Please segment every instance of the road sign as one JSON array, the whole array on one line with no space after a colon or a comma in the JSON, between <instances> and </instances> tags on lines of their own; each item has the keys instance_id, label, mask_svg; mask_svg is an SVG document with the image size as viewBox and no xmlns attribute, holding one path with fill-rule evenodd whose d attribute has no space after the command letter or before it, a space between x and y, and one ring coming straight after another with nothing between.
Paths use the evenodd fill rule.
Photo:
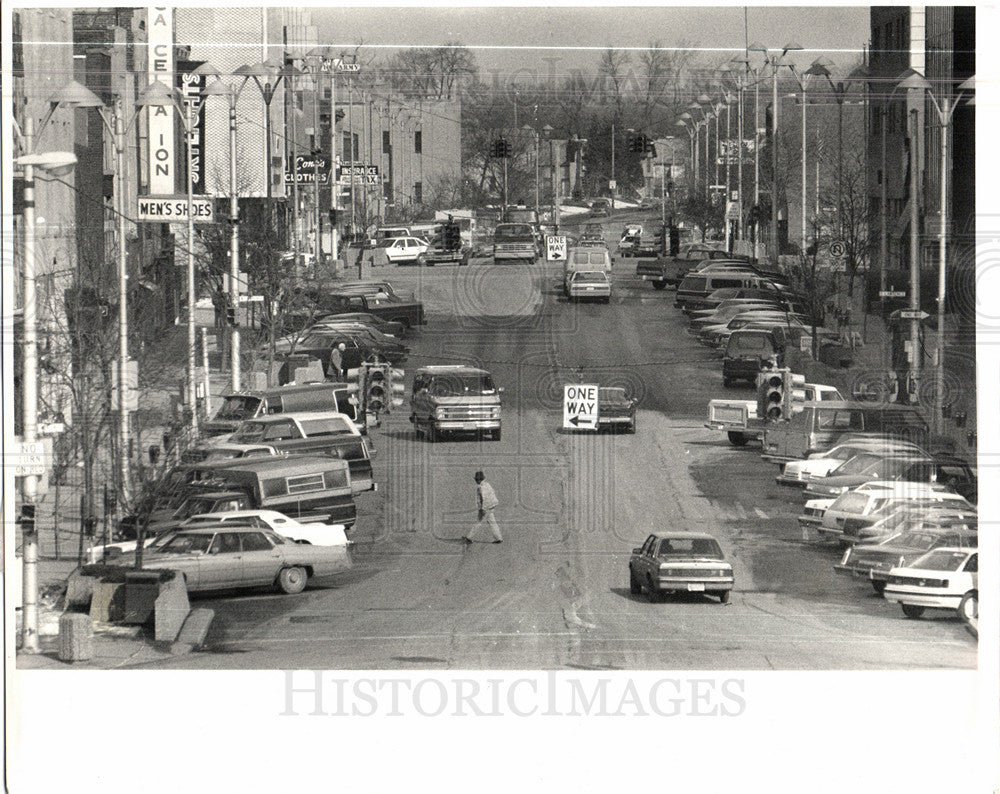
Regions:
<instances>
[{"instance_id":1,"label":"road sign","mask_svg":"<svg viewBox=\"0 0 1000 794\"><path fill-rule=\"evenodd\" d=\"M168 195L166 196L140 196L137 200L137 221L164 223L186 221L188 216L188 200L186 195ZM216 223L213 198L194 197L191 202L193 219L194 223Z\"/></svg>"},{"instance_id":2,"label":"road sign","mask_svg":"<svg viewBox=\"0 0 1000 794\"><path fill-rule=\"evenodd\" d=\"M900 310L899 315L900 319L913 320L922 320L927 318L931 315L921 310L914 310L908 309L906 310Z\"/></svg>"},{"instance_id":3,"label":"road sign","mask_svg":"<svg viewBox=\"0 0 1000 794\"><path fill-rule=\"evenodd\" d=\"M846 244L842 241L835 241L830 244L829 249L830 256L836 258L843 258L846 254Z\"/></svg>"},{"instance_id":4,"label":"road sign","mask_svg":"<svg viewBox=\"0 0 1000 794\"><path fill-rule=\"evenodd\" d=\"M258 302L261 303L265 300L263 295L239 295L239 303L254 303Z\"/></svg>"},{"instance_id":5,"label":"road sign","mask_svg":"<svg viewBox=\"0 0 1000 794\"><path fill-rule=\"evenodd\" d=\"M13 468L14 477L34 476L44 476L52 465L52 441L50 437L36 440L29 443L16 439L13 446L7 448L4 452L4 466L9 469Z\"/></svg>"},{"instance_id":6,"label":"road sign","mask_svg":"<svg viewBox=\"0 0 1000 794\"><path fill-rule=\"evenodd\" d=\"M347 163L337 168L337 180L339 184L377 184L379 176L379 165L358 163Z\"/></svg>"},{"instance_id":7,"label":"road sign","mask_svg":"<svg viewBox=\"0 0 1000 794\"><path fill-rule=\"evenodd\" d=\"M879 291L878 296L880 298L902 298L906 297L906 291L888 290L882 290L884 291Z\"/></svg>"},{"instance_id":8,"label":"road sign","mask_svg":"<svg viewBox=\"0 0 1000 794\"><path fill-rule=\"evenodd\" d=\"M583 429L596 430L598 415L598 385L591 385L565 384L564 389L563 414L563 427L567 429Z\"/></svg>"},{"instance_id":9,"label":"road sign","mask_svg":"<svg viewBox=\"0 0 1000 794\"><path fill-rule=\"evenodd\" d=\"M613 191L616 190L617 186L617 180L612 179L610 180L609 181L609 189Z\"/></svg>"},{"instance_id":10,"label":"road sign","mask_svg":"<svg viewBox=\"0 0 1000 794\"><path fill-rule=\"evenodd\" d=\"M336 64L337 71L355 73L360 72L360 64L352 63L343 63L342 61Z\"/></svg>"},{"instance_id":11,"label":"road sign","mask_svg":"<svg viewBox=\"0 0 1000 794\"><path fill-rule=\"evenodd\" d=\"M565 261L567 258L567 237L563 235L546 235L546 257L547 261Z\"/></svg>"}]
</instances>

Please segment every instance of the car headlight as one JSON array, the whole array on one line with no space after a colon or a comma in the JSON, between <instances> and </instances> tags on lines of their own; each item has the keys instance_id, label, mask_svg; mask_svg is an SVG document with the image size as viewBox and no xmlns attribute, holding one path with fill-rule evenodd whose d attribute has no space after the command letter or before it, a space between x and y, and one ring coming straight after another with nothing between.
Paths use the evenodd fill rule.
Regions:
<instances>
[{"instance_id":1,"label":"car headlight","mask_svg":"<svg viewBox=\"0 0 1000 794\"><path fill-rule=\"evenodd\" d=\"M437 407L434 411L434 417L437 419L443 419L445 416L445 409L442 407Z\"/></svg>"},{"instance_id":2,"label":"car headlight","mask_svg":"<svg viewBox=\"0 0 1000 794\"><path fill-rule=\"evenodd\" d=\"M843 556L841 561L841 565L846 565L849 561L852 553L852 549L848 548L845 552Z\"/></svg>"}]
</instances>

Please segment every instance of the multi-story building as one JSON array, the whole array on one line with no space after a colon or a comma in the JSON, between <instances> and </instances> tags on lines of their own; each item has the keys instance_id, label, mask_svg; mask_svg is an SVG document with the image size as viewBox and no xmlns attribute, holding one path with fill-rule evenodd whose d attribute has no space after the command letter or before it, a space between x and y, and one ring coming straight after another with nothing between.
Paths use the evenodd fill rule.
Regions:
<instances>
[{"instance_id":1,"label":"multi-story building","mask_svg":"<svg viewBox=\"0 0 1000 794\"><path fill-rule=\"evenodd\" d=\"M38 421L71 420L72 404L65 373L70 370L61 341L65 336L67 320L63 295L72 281L78 260L77 214L79 177L73 172L51 175L36 167L34 182L34 230L35 324L38 335ZM60 108L49 117L51 97L70 80L74 72L73 17L71 9L21 9L12 11L12 70L11 97L14 126L14 157L56 151L74 151L74 142L86 137L86 129L78 124L74 111ZM14 257L13 302L15 334L20 343L22 336L25 219L22 170L16 169L12 213L4 212L4 239L11 241ZM15 411L15 433L20 433L23 354L19 346L14 357Z\"/></svg>"},{"instance_id":2,"label":"multi-story building","mask_svg":"<svg viewBox=\"0 0 1000 794\"><path fill-rule=\"evenodd\" d=\"M911 232L912 204L916 201L918 260L921 272L921 304L926 311L936 311L938 246L937 236L940 219L942 125L929 95L951 104L958 95L958 85L975 73L975 7L969 6L890 6L871 8L871 36L868 67L871 76L868 83L869 123L867 143L870 172L868 194L874 216L881 216L884 200L885 214L885 268L890 275L905 284L911 256ZM971 329L974 318L974 267L971 244L975 229L975 112L972 106L960 102L944 132L948 135L948 161L945 169L950 178L947 209L949 222L948 309L955 312L963 325ZM896 90L899 79L909 68L924 76L932 86L930 90ZM916 149L916 196L912 192L912 149Z\"/></svg>"}]
</instances>

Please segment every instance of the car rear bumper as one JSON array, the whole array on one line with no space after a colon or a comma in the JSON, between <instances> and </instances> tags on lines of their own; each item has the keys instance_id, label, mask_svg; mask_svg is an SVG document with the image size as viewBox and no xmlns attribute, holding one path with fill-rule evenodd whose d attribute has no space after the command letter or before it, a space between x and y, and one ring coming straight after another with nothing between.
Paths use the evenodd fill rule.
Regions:
<instances>
[{"instance_id":1,"label":"car rear bumper","mask_svg":"<svg viewBox=\"0 0 1000 794\"><path fill-rule=\"evenodd\" d=\"M661 591L686 592L719 592L733 589L734 583L734 577L723 578L683 579L660 577L657 581L657 588Z\"/></svg>"},{"instance_id":2,"label":"car rear bumper","mask_svg":"<svg viewBox=\"0 0 1000 794\"><path fill-rule=\"evenodd\" d=\"M923 588L915 588L887 585L883 595L887 601L916 606L945 609L957 609L962 598L962 594L930 594L919 591Z\"/></svg>"},{"instance_id":3,"label":"car rear bumper","mask_svg":"<svg viewBox=\"0 0 1000 794\"><path fill-rule=\"evenodd\" d=\"M442 431L464 431L497 430L501 428L501 422L499 419L483 420L469 419L471 420L434 420L434 425L437 430Z\"/></svg>"}]
</instances>

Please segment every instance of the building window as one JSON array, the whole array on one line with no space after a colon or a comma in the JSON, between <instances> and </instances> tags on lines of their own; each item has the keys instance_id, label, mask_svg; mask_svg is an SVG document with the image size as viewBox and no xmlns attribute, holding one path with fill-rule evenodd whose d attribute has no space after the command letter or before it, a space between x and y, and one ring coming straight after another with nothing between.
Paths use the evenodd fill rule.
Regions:
<instances>
[{"instance_id":1,"label":"building window","mask_svg":"<svg viewBox=\"0 0 1000 794\"><path fill-rule=\"evenodd\" d=\"M422 182L414 182L414 201L419 204L419 203L423 203L422 186Z\"/></svg>"},{"instance_id":2,"label":"building window","mask_svg":"<svg viewBox=\"0 0 1000 794\"><path fill-rule=\"evenodd\" d=\"M414 132L414 153L418 154L422 154L422 131L419 130Z\"/></svg>"},{"instance_id":3,"label":"building window","mask_svg":"<svg viewBox=\"0 0 1000 794\"><path fill-rule=\"evenodd\" d=\"M382 154L389 154L391 151L391 142L390 131L382 131Z\"/></svg>"}]
</instances>

